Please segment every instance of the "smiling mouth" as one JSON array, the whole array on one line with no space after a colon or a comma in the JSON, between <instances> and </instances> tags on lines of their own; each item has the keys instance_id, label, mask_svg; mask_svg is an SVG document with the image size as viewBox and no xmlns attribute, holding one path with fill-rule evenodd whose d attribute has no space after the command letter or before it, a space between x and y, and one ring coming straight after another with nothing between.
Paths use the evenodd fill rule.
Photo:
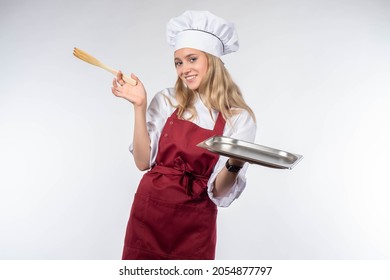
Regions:
<instances>
[{"instance_id":1,"label":"smiling mouth","mask_svg":"<svg viewBox=\"0 0 390 280\"><path fill-rule=\"evenodd\" d=\"M191 81L196 78L196 75L190 75L192 76L187 76L185 77L186 81Z\"/></svg>"}]
</instances>

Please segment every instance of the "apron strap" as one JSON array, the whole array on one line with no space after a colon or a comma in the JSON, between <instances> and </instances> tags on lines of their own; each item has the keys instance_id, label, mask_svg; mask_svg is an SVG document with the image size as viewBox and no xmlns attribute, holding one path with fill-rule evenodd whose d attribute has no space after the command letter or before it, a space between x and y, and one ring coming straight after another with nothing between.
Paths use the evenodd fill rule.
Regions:
<instances>
[{"instance_id":1,"label":"apron strap","mask_svg":"<svg viewBox=\"0 0 390 280\"><path fill-rule=\"evenodd\" d=\"M213 131L215 135L222 135L225 125L226 122L221 113L222 112L218 112L217 119L215 122L214 128L211 130ZM178 119L178 115L177 117L178 112L178 108L177 107L170 117L175 118L173 119Z\"/></svg>"},{"instance_id":2,"label":"apron strap","mask_svg":"<svg viewBox=\"0 0 390 280\"><path fill-rule=\"evenodd\" d=\"M213 131L216 135L222 135L224 130L225 124L226 122L221 112L219 112L218 115Z\"/></svg>"}]
</instances>

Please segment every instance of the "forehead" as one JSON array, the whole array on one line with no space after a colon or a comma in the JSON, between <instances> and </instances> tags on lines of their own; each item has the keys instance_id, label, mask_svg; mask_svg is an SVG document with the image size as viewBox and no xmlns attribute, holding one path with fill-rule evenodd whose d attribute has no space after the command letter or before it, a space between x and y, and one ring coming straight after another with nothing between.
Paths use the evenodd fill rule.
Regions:
<instances>
[{"instance_id":1,"label":"forehead","mask_svg":"<svg viewBox=\"0 0 390 280\"><path fill-rule=\"evenodd\" d=\"M177 50L176 50L174 54L174 58L177 59L183 59L189 56L194 55L204 55L205 57L205 53L199 50L190 48L182 48Z\"/></svg>"}]
</instances>

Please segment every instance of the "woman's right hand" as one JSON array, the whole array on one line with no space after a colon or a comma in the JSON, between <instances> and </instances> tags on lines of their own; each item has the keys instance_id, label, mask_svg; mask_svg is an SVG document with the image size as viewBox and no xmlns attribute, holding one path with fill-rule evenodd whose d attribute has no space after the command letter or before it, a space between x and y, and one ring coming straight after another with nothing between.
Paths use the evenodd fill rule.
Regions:
<instances>
[{"instance_id":1,"label":"woman's right hand","mask_svg":"<svg viewBox=\"0 0 390 280\"><path fill-rule=\"evenodd\" d=\"M132 85L127 83L123 80L123 75L120 70L117 75L113 80L113 85L111 89L113 94L118 97L124 98L130 102L135 106L140 107L146 106L147 102L147 97L145 89L142 83L138 78L138 77L131 73L131 77L136 81L136 85Z\"/></svg>"}]
</instances>

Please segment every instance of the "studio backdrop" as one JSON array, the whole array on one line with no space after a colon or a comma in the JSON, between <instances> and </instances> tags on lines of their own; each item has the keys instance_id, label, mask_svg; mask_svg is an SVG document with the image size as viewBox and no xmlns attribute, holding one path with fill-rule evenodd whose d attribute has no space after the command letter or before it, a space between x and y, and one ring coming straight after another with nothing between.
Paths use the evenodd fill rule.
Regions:
<instances>
[{"instance_id":1,"label":"studio backdrop","mask_svg":"<svg viewBox=\"0 0 390 280\"><path fill-rule=\"evenodd\" d=\"M158 91L174 85L176 78L172 51L166 43L165 32L167 20L187 10L206 10L235 23L240 40L240 50L222 59L258 118L256 143L303 155L303 159L293 170L283 170L251 165L247 173L247 188L229 208L219 208L217 259L390 259L389 189L390 127L390 5L388 1L372 0L281 0L277 1L255 0L146 1L1 0L0 8L0 259L120 259L126 226L134 193L143 173L137 170L128 149L133 137L133 106L128 102L111 94L112 74L74 58L72 53L74 46L89 52L107 64L128 74L135 72L147 88L149 102Z\"/></svg>"}]
</instances>

